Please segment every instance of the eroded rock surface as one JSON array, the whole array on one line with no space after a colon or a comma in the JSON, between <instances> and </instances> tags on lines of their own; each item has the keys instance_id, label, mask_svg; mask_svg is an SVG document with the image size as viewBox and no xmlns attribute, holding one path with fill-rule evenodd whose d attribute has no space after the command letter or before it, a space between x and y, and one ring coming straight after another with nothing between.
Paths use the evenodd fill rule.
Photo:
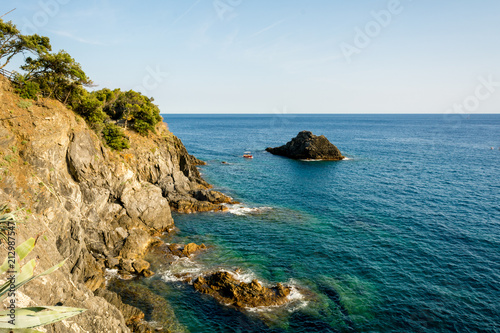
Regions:
<instances>
[{"instance_id":1,"label":"eroded rock surface","mask_svg":"<svg viewBox=\"0 0 500 333\"><path fill-rule=\"evenodd\" d=\"M240 308L249 307L270 306L281 305L289 302L288 296L292 289L279 283L275 287L268 288L264 286L256 280L249 283L241 282L235 279L231 273L224 271L220 271L204 277L198 277L193 284L194 288L200 292L211 295L223 304L231 304Z\"/></svg>"},{"instance_id":2,"label":"eroded rock surface","mask_svg":"<svg viewBox=\"0 0 500 333\"><path fill-rule=\"evenodd\" d=\"M126 131L131 140L131 148L118 153L107 148L81 117L54 100L42 99L26 107L19 106L20 97L13 93L10 83L0 75L0 150L2 174L0 178L0 204L8 204L14 211L20 208L19 218L26 221L18 224L18 243L42 233L43 237L27 260L38 257L37 274L67 258L66 264L54 273L32 281L18 290L27 297L17 306L60 305L87 308L86 312L67 321L46 326L47 332L129 332L124 318L117 307L93 293L105 286L105 268L148 276L153 274L141 257L157 240L156 236L175 228L170 209L193 212L204 210L223 210L222 202L231 201L229 197L211 191L209 185L201 177L196 166L203 163L188 153L180 140L169 132L165 124L159 124L155 134L143 137L132 131ZM0 258L7 256L5 249L0 247Z\"/></svg>"}]
</instances>

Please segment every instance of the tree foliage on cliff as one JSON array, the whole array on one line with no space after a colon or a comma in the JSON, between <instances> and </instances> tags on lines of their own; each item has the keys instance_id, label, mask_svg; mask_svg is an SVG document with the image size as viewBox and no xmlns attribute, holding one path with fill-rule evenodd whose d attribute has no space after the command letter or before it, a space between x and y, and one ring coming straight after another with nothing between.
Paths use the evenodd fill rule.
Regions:
<instances>
[{"instance_id":1,"label":"tree foliage on cliff","mask_svg":"<svg viewBox=\"0 0 500 333\"><path fill-rule=\"evenodd\" d=\"M112 123L107 123L104 127L102 131L103 137L110 148L120 151L124 149L130 148L129 140L125 135L122 128Z\"/></svg>"},{"instance_id":2,"label":"tree foliage on cliff","mask_svg":"<svg viewBox=\"0 0 500 333\"><path fill-rule=\"evenodd\" d=\"M32 35L23 35L11 21L6 22L0 19L0 68L4 68L16 55L21 54L32 53L38 55L44 54L51 50L50 42L48 37L40 36L36 34Z\"/></svg>"},{"instance_id":3,"label":"tree foliage on cliff","mask_svg":"<svg viewBox=\"0 0 500 333\"><path fill-rule=\"evenodd\" d=\"M155 125L162 120L159 109L153 102L153 99L145 96L138 92L131 90L123 92L118 89L111 92L107 89L95 92L96 97L104 102L104 112L114 120L124 120L125 128L129 125L140 134L145 135L150 131L155 132Z\"/></svg>"},{"instance_id":4,"label":"tree foliage on cliff","mask_svg":"<svg viewBox=\"0 0 500 333\"><path fill-rule=\"evenodd\" d=\"M48 38L36 35L28 36L23 36L11 22L4 23L0 19L0 59L5 58L7 62L16 54L29 51L37 57L27 57L21 68L25 73L16 75L16 89L22 98L36 99L40 96L57 99L82 116L95 131L100 134L111 148L119 150L129 148L129 142L123 131L117 125L123 125L125 129L131 128L142 135L146 135L150 132L155 132L155 127L162 119L158 106L153 103L153 99L131 90L123 92L119 89L111 90L107 88L98 91L90 92L85 88L92 86L92 82L83 70L81 65L64 50L50 54L51 48Z\"/></svg>"},{"instance_id":5,"label":"tree foliage on cliff","mask_svg":"<svg viewBox=\"0 0 500 333\"><path fill-rule=\"evenodd\" d=\"M79 63L74 60L66 51L62 50L57 53L47 53L41 54L38 58L34 59L29 56L26 60L26 64L20 67L25 71L26 81L38 84L42 93L47 97L53 97L64 103L66 103L73 93L80 94L82 86L89 86L93 83L87 76Z\"/></svg>"}]
</instances>

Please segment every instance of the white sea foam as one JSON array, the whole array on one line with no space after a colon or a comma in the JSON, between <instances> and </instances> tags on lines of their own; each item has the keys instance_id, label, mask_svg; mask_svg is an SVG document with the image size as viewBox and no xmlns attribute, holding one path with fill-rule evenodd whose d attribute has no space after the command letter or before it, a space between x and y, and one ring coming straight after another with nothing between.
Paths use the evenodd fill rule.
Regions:
<instances>
[{"instance_id":1,"label":"white sea foam","mask_svg":"<svg viewBox=\"0 0 500 333\"><path fill-rule=\"evenodd\" d=\"M281 305L264 306L254 307L245 307L245 310L251 312L255 312L259 313L276 311L278 309L283 309L291 313L296 311L307 306L309 302L305 300L304 296L299 290L295 281L292 279L287 283L285 285L290 287L291 289L290 293L287 297L289 302Z\"/></svg>"},{"instance_id":2,"label":"white sea foam","mask_svg":"<svg viewBox=\"0 0 500 333\"><path fill-rule=\"evenodd\" d=\"M126 275L122 275L118 273L118 269L110 269L106 268L105 271L105 285L106 283L106 286L110 279L111 279L115 278L123 280L129 280L133 278L135 276L131 274Z\"/></svg>"},{"instance_id":3,"label":"white sea foam","mask_svg":"<svg viewBox=\"0 0 500 333\"><path fill-rule=\"evenodd\" d=\"M249 270L245 272L244 272L240 270L236 271L220 270L222 271L230 273L235 279L241 282L249 283L253 281L253 280L257 280L260 284L263 284L263 282L258 280L256 275L255 275L253 271Z\"/></svg>"},{"instance_id":4,"label":"white sea foam","mask_svg":"<svg viewBox=\"0 0 500 333\"><path fill-rule=\"evenodd\" d=\"M189 258L184 258L174 257L175 259L171 264L165 271L159 272L159 274L164 282L173 282L182 281L189 277L193 279L201 275L203 271L203 266Z\"/></svg>"},{"instance_id":5,"label":"white sea foam","mask_svg":"<svg viewBox=\"0 0 500 333\"><path fill-rule=\"evenodd\" d=\"M294 284L289 284L289 285L291 289L290 293L287 298L291 301L299 301L304 300L304 297L297 288Z\"/></svg>"},{"instance_id":6,"label":"white sea foam","mask_svg":"<svg viewBox=\"0 0 500 333\"><path fill-rule=\"evenodd\" d=\"M119 269L112 269L106 268L105 271L105 277L106 281L112 278L119 277L118 270Z\"/></svg>"},{"instance_id":7,"label":"white sea foam","mask_svg":"<svg viewBox=\"0 0 500 333\"><path fill-rule=\"evenodd\" d=\"M272 210L272 207L249 207L239 204L226 204L224 205L228 208L228 212L235 215L242 216L250 214L258 214L267 211Z\"/></svg>"}]
</instances>

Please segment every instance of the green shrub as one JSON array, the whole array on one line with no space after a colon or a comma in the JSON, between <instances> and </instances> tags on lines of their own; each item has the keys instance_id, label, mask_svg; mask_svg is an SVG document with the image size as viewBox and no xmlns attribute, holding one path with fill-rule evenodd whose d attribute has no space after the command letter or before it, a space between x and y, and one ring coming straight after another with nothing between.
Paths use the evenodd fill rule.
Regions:
<instances>
[{"instance_id":1,"label":"green shrub","mask_svg":"<svg viewBox=\"0 0 500 333\"><path fill-rule=\"evenodd\" d=\"M37 82L29 81L25 77L21 75L17 75L16 78L15 90L22 98L36 100L41 93L40 85Z\"/></svg>"},{"instance_id":2,"label":"green shrub","mask_svg":"<svg viewBox=\"0 0 500 333\"><path fill-rule=\"evenodd\" d=\"M32 102L28 101L26 101L22 100L24 101L19 101L17 105L19 107L23 109L28 109L32 106Z\"/></svg>"},{"instance_id":3,"label":"green shrub","mask_svg":"<svg viewBox=\"0 0 500 333\"><path fill-rule=\"evenodd\" d=\"M153 99L145 96L138 92L131 90L123 92L118 89L112 91L108 89L104 89L92 93L96 98L104 103L103 110L112 120L124 120L126 125L137 131L140 135L146 135L150 132L155 132L155 126L162 121L159 108L153 103Z\"/></svg>"},{"instance_id":4,"label":"green shrub","mask_svg":"<svg viewBox=\"0 0 500 333\"><path fill-rule=\"evenodd\" d=\"M112 123L107 123L102 130L102 134L105 141L109 147L115 150L119 151L130 148L130 144L128 139L125 135L122 128Z\"/></svg>"}]
</instances>

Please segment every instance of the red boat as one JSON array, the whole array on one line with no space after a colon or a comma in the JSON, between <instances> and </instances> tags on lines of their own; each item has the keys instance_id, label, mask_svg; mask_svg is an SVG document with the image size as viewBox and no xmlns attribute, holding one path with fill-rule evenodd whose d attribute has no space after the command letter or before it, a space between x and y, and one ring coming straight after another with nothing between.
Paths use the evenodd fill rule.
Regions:
<instances>
[{"instance_id":1,"label":"red boat","mask_svg":"<svg viewBox=\"0 0 500 333\"><path fill-rule=\"evenodd\" d=\"M253 159L253 154L252 156L251 152L245 152L243 156L245 158Z\"/></svg>"}]
</instances>

